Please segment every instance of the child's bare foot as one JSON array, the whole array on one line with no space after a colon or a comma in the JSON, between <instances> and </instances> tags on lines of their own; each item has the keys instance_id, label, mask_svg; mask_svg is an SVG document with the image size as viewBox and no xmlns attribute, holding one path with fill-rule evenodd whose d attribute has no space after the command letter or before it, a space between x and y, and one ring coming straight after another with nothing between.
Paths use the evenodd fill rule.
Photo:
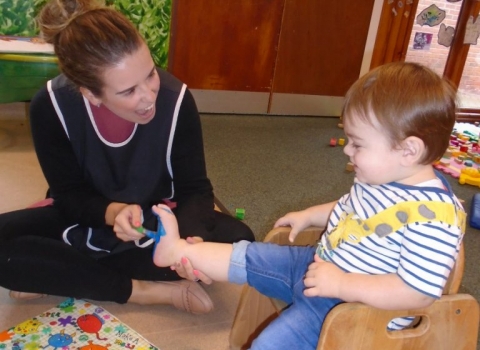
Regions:
<instances>
[{"instance_id":1,"label":"child's bare foot","mask_svg":"<svg viewBox=\"0 0 480 350\"><path fill-rule=\"evenodd\" d=\"M153 258L155 265L162 267L172 266L182 258L182 247L187 244L185 240L180 238L178 228L177 221L174 215L168 206L161 204L152 207L153 212L158 215L159 219L165 230L166 235L162 236L155 249Z\"/></svg>"}]
</instances>

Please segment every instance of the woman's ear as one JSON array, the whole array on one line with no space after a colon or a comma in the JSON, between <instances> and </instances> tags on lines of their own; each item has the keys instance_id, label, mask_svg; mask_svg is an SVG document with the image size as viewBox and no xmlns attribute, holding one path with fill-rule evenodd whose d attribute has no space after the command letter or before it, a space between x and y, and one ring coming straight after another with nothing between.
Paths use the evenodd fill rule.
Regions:
<instances>
[{"instance_id":1,"label":"woman's ear","mask_svg":"<svg viewBox=\"0 0 480 350\"><path fill-rule=\"evenodd\" d=\"M402 159L403 165L411 165L418 164L423 157L425 150L425 145L423 141L419 138L415 136L410 136L403 140L401 144L402 154Z\"/></svg>"},{"instance_id":2,"label":"woman's ear","mask_svg":"<svg viewBox=\"0 0 480 350\"><path fill-rule=\"evenodd\" d=\"M102 103L101 99L97 98L90 90L84 87L80 87L79 89L82 95L92 104L96 106L98 106Z\"/></svg>"}]
</instances>

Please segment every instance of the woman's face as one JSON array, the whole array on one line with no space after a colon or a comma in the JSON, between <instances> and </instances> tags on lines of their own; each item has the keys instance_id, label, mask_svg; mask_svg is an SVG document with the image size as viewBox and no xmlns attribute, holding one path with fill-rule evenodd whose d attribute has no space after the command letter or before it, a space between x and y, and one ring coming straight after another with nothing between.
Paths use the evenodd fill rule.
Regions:
<instances>
[{"instance_id":1,"label":"woman's face","mask_svg":"<svg viewBox=\"0 0 480 350\"><path fill-rule=\"evenodd\" d=\"M155 103L160 86L160 80L149 50L146 44L142 44L140 48L132 54L127 56L115 66L107 68L103 75L104 84L103 93L99 100L103 105L120 117L126 120L136 123L145 124L152 120L155 115L156 109Z\"/></svg>"}]
</instances>

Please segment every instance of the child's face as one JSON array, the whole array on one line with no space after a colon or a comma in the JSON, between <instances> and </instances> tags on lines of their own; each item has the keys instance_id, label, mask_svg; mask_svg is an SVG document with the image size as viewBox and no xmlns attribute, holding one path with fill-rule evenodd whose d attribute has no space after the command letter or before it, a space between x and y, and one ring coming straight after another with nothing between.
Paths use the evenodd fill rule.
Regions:
<instances>
[{"instance_id":1,"label":"child's face","mask_svg":"<svg viewBox=\"0 0 480 350\"><path fill-rule=\"evenodd\" d=\"M400 180L402 176L401 158L402 154L401 149L393 149L386 133L381 131L382 130L376 119L372 125L353 115L345 120L344 125L344 130L349 142L344 148L344 152L350 159L353 164L357 179L361 182L375 185L387 183Z\"/></svg>"}]
</instances>

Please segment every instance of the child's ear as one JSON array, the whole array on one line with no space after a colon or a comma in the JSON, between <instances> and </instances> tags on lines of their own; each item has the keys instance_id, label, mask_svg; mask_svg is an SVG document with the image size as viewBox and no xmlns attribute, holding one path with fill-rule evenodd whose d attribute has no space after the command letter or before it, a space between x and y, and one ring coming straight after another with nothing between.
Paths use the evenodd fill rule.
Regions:
<instances>
[{"instance_id":1,"label":"child's ear","mask_svg":"<svg viewBox=\"0 0 480 350\"><path fill-rule=\"evenodd\" d=\"M90 103L96 106L98 106L101 104L101 100L94 95L90 90L84 87L80 87L79 89L82 95L86 98L87 98Z\"/></svg>"},{"instance_id":2,"label":"child's ear","mask_svg":"<svg viewBox=\"0 0 480 350\"><path fill-rule=\"evenodd\" d=\"M401 144L401 148L403 153L402 158L404 165L410 165L417 164L423 157L425 150L425 145L423 141L419 138L414 136L410 136L403 140Z\"/></svg>"}]
</instances>

